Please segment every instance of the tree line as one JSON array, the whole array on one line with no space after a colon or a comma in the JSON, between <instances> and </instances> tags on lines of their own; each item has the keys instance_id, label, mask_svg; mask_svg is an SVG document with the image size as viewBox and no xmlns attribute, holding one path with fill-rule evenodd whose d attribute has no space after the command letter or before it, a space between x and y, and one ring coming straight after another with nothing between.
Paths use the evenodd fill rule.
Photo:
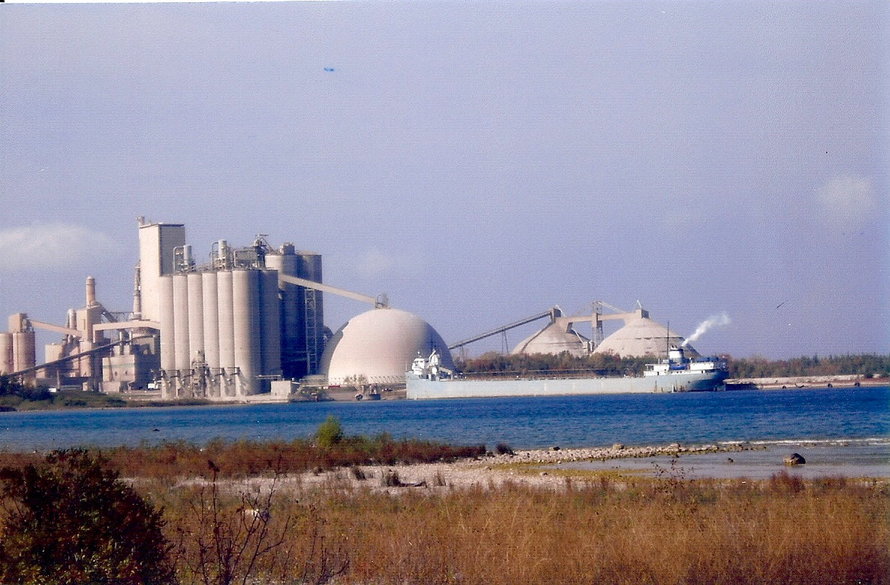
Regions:
<instances>
[{"instance_id":1,"label":"tree line","mask_svg":"<svg viewBox=\"0 0 890 585\"><path fill-rule=\"evenodd\" d=\"M645 364L653 362L653 357L621 358L613 354L593 354L582 357L573 356L567 352L556 355L545 354L505 355L495 352L490 352L474 358L459 358L455 360L456 369L466 375L478 374L531 375L553 373L588 372L604 376L627 375L642 375ZM737 358L727 355L719 356L726 360L730 378L744 378L839 375L860 375L868 377L890 377L890 355L872 354L855 354L857 355L799 357L790 359L770 360L764 357Z\"/></svg>"},{"instance_id":2,"label":"tree line","mask_svg":"<svg viewBox=\"0 0 890 585\"><path fill-rule=\"evenodd\" d=\"M779 360L769 360L763 357L740 358L728 360L731 378L750 378L800 376L857 375L868 377L890 377L890 355L870 354L858 354L856 355L799 357Z\"/></svg>"}]
</instances>

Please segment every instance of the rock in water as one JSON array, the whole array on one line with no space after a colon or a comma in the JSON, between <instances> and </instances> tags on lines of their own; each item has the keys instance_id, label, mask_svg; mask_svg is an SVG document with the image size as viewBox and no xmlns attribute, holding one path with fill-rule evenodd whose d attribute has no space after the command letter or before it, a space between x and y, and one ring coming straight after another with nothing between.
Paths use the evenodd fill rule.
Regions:
<instances>
[{"instance_id":1,"label":"rock in water","mask_svg":"<svg viewBox=\"0 0 890 585\"><path fill-rule=\"evenodd\" d=\"M806 463L805 458L801 455L797 453L794 453L784 458L784 464L788 466L802 465Z\"/></svg>"}]
</instances>

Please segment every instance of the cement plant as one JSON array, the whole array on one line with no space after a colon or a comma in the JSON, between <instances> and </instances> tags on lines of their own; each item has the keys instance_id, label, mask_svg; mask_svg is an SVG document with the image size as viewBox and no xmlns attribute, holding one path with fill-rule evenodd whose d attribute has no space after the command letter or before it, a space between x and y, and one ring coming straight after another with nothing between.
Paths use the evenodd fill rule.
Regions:
<instances>
[{"instance_id":1,"label":"cement plant","mask_svg":"<svg viewBox=\"0 0 890 585\"><path fill-rule=\"evenodd\" d=\"M290 241L273 246L261 235L246 246L237 246L224 239L213 241L203 253L187 243L185 225L137 218L139 255L134 274L120 277L133 279L132 308L127 311L110 310L98 300L96 279L86 276L83 307L70 309L59 323L37 320L24 311L9 316L7 332L0 332L0 374L24 383L55 388L152 395L171 400L193 398L230 402L285 401L308 389L347 389L358 397L379 397L380 391L405 388L407 373L417 357L435 354L443 371L454 370L452 353L481 340L541 320L545 325L515 346L511 353L571 354L612 353L622 357L650 356L657 359L666 358L671 347L683 347L687 356L698 356L685 339L654 321L640 304L632 311L624 311L598 300L587 314L567 316L558 306L448 345L430 324L414 314L390 306L385 296L375 297L323 283L321 254L299 250ZM324 297L327 293L349 298L369 306L334 332L324 325ZM37 329L60 334L61 340L44 345L45 360L37 362ZM606 337L603 323L617 320L621 327ZM578 324L590 325L591 336L584 336L575 329Z\"/></svg>"}]
</instances>

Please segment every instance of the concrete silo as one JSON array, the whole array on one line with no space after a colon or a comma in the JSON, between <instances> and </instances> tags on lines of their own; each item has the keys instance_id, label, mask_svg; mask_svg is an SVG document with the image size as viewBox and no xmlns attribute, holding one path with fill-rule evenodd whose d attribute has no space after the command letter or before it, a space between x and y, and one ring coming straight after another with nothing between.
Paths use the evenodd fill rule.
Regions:
<instances>
[{"instance_id":1,"label":"concrete silo","mask_svg":"<svg viewBox=\"0 0 890 585\"><path fill-rule=\"evenodd\" d=\"M281 363L282 375L286 378L297 379L317 371L324 345L323 297L320 291L281 280L279 284L279 294L281 298ZM269 251L265 257L265 264L268 269L276 270L280 275L296 277L320 283L322 279L322 263L320 255L310 252L297 251L292 243L285 243L277 251Z\"/></svg>"},{"instance_id":2,"label":"concrete silo","mask_svg":"<svg viewBox=\"0 0 890 585\"><path fill-rule=\"evenodd\" d=\"M187 274L188 306L188 317L189 347L202 352L202 356L206 356L204 324L204 319L205 311L203 303L204 298L203 291L203 274L195 271ZM195 351L190 351L193 361L195 357Z\"/></svg>"},{"instance_id":3,"label":"concrete silo","mask_svg":"<svg viewBox=\"0 0 890 585\"><path fill-rule=\"evenodd\" d=\"M279 301L279 287L278 272L273 270L262 270L260 274L260 325L261 357L260 367L265 376L278 376L282 374L281 345L281 309Z\"/></svg>"},{"instance_id":4,"label":"concrete silo","mask_svg":"<svg viewBox=\"0 0 890 585\"><path fill-rule=\"evenodd\" d=\"M13 344L13 337L11 333L4 332L0 332L0 375L5 375L14 371Z\"/></svg>"},{"instance_id":5,"label":"concrete silo","mask_svg":"<svg viewBox=\"0 0 890 585\"><path fill-rule=\"evenodd\" d=\"M233 273L229 270L216 271L217 281L218 302L217 309L219 349L219 366L223 374L231 374L235 366L235 343L233 301Z\"/></svg>"},{"instance_id":6,"label":"concrete silo","mask_svg":"<svg viewBox=\"0 0 890 585\"><path fill-rule=\"evenodd\" d=\"M220 366L220 341L218 279L218 273L211 271L200 273L202 281L201 287L202 295L202 317L204 358L210 371L218 373Z\"/></svg>"},{"instance_id":7,"label":"concrete silo","mask_svg":"<svg viewBox=\"0 0 890 585\"><path fill-rule=\"evenodd\" d=\"M12 371L18 371L34 367L36 364L36 334L26 314L22 313L17 313L10 316L8 321L9 329L9 333L12 339Z\"/></svg>"},{"instance_id":8,"label":"concrete silo","mask_svg":"<svg viewBox=\"0 0 890 585\"><path fill-rule=\"evenodd\" d=\"M174 246L172 250L153 250L139 264L154 267L160 257L172 257L172 273L157 275L154 287L161 338L161 374L163 393L170 398L185 397L230 398L247 397L268 392L271 380L283 377L296 378L315 372L323 343L322 332L321 292L280 281L281 274L320 279L322 258L316 254L297 252L290 243L275 251L260 236L250 247L231 247L226 240L217 240L211 247L210 261L202 266L194 263L189 245ZM143 246L164 246L160 224L140 225ZM318 347L313 351L308 339L313 339ZM312 323L305 322L312 315Z\"/></svg>"},{"instance_id":9,"label":"concrete silo","mask_svg":"<svg viewBox=\"0 0 890 585\"><path fill-rule=\"evenodd\" d=\"M180 273L172 276L173 288L174 330L175 360L175 368L181 372L190 369L191 359L189 320L188 274ZM162 329L162 337L164 333Z\"/></svg>"},{"instance_id":10,"label":"concrete silo","mask_svg":"<svg viewBox=\"0 0 890 585\"><path fill-rule=\"evenodd\" d=\"M157 279L156 288L158 298L156 304L159 311L161 367L164 372L172 372L176 370L176 353L175 334L176 328L174 306L173 279L172 275Z\"/></svg>"},{"instance_id":11,"label":"concrete silo","mask_svg":"<svg viewBox=\"0 0 890 585\"><path fill-rule=\"evenodd\" d=\"M260 273L255 270L234 270L232 274L233 278L233 304L231 308L234 326L234 348L235 366L239 371L238 395L251 395L257 393L256 375L260 373L260 313L259 309L260 293Z\"/></svg>"}]
</instances>

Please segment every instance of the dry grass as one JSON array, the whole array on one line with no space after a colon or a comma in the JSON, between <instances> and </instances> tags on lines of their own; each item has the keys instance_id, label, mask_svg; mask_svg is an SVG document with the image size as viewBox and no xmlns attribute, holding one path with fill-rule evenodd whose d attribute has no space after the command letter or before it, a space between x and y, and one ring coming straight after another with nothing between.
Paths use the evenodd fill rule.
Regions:
<instances>
[{"instance_id":1,"label":"dry grass","mask_svg":"<svg viewBox=\"0 0 890 585\"><path fill-rule=\"evenodd\" d=\"M783 472L761 482L734 480L688 480L673 472L656 478L581 476L537 487L519 480L455 488L440 472L421 487L410 487L397 475L387 482L385 466L370 466L318 476L316 483L269 470L281 466L313 470L319 460L305 456L305 445L267 444L259 452L247 453L255 444L241 443L194 450L162 446L122 472L144 496L164 511L166 535L174 546L177 575L183 585L218 583L330 583L363 585L442 584L484 585L601 583L615 585L779 584L794 585L890 585L890 502L887 483L836 479L805 481ZM203 480L182 482L178 464ZM221 471L206 474L208 457ZM111 451L114 462L132 451ZM250 479L255 464L264 479Z\"/></svg>"},{"instance_id":2,"label":"dry grass","mask_svg":"<svg viewBox=\"0 0 890 585\"><path fill-rule=\"evenodd\" d=\"M802 483L780 474L772 480L758 483L639 479L618 485L606 480L578 485L577 481L560 491L508 484L494 491L483 487L438 491L405 488L395 495L364 488L278 490L273 499L270 533L281 535L281 544L264 558L259 575L262 582L324 582L329 575L322 566L342 568L335 583L378 584L444 584L589 583L674 585L763 583L778 584L890 584L888 503L886 487L851 485L842 480ZM195 491L164 492L170 534L194 534L204 529L188 511ZM227 506L231 515L243 514L243 494L231 494Z\"/></svg>"}]
</instances>

